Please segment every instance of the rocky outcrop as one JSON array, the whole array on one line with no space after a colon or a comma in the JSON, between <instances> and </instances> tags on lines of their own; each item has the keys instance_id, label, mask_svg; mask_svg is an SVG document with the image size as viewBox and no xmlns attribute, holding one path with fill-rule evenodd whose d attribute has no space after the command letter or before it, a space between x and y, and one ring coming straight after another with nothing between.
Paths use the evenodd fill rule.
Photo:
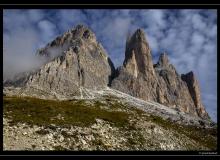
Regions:
<instances>
[{"instance_id":1,"label":"rocky outcrop","mask_svg":"<svg viewBox=\"0 0 220 160\"><path fill-rule=\"evenodd\" d=\"M186 113L206 119L209 118L207 113L201 101L200 96L200 92L198 83L194 76L184 75L180 76L173 65L169 63L168 57L166 53L161 54L157 63L153 65L150 48L144 33L143 29L139 29L127 40L126 44L125 59L123 65L117 69L117 73L116 77L112 82L111 87L136 97L140 98L144 100L149 100L158 102Z\"/></svg>"},{"instance_id":2,"label":"rocky outcrop","mask_svg":"<svg viewBox=\"0 0 220 160\"><path fill-rule=\"evenodd\" d=\"M201 97L200 92L199 83L195 76L195 75L192 71L186 74L182 74L181 76L182 80L186 82L187 85L192 98L197 112L200 117L208 118L208 119L210 118L203 105L201 101Z\"/></svg>"},{"instance_id":3,"label":"rocky outcrop","mask_svg":"<svg viewBox=\"0 0 220 160\"><path fill-rule=\"evenodd\" d=\"M162 53L164 54L161 54L158 62L154 67L157 74L158 83L157 90L158 101L161 103L176 109L194 115L198 116L197 115L193 101L186 84L181 80L181 77L177 72L175 68L172 64L170 64L166 53Z\"/></svg>"},{"instance_id":4,"label":"rocky outcrop","mask_svg":"<svg viewBox=\"0 0 220 160\"><path fill-rule=\"evenodd\" d=\"M149 45L145 37L144 31L142 29L138 29L131 38L128 39L126 43L125 59L122 67L119 67L117 70L116 78L113 80L111 85L112 87L121 91L129 94L136 97L140 98L144 100L152 100L157 101L156 92L157 80L155 72L153 66L152 58L151 55Z\"/></svg>"},{"instance_id":5,"label":"rocky outcrop","mask_svg":"<svg viewBox=\"0 0 220 160\"><path fill-rule=\"evenodd\" d=\"M129 71L129 69L130 65L131 65L136 62L136 68L134 64L133 71L135 67L135 72L134 77L137 74L143 74L145 75L150 74L154 74L153 64L151 59L152 59L149 45L146 40L144 31L142 29L138 29L133 35L132 37L127 40L126 44L125 59L123 64L125 68ZM129 60L132 59L132 61ZM131 62L132 64L130 64Z\"/></svg>"},{"instance_id":6,"label":"rocky outcrop","mask_svg":"<svg viewBox=\"0 0 220 160\"><path fill-rule=\"evenodd\" d=\"M22 93L31 93L42 94L42 91L47 93L56 95L58 94L64 97L70 97L82 94L80 88L83 87L91 89L101 89L107 86L112 77L111 76L114 71L114 67L112 62L108 57L105 50L99 42L97 42L95 35L89 28L82 25L78 25L71 30L70 30L63 35L58 37L44 48L40 49L37 53L38 56L44 56L47 61L39 70L28 76L28 80L25 82L25 86ZM40 90L40 93L36 93Z\"/></svg>"}]
</instances>

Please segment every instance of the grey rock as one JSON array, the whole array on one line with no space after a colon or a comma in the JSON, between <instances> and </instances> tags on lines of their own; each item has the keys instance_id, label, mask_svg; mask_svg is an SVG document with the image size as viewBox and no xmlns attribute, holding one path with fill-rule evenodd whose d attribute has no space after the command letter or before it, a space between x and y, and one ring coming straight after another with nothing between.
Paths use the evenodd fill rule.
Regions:
<instances>
[{"instance_id":1,"label":"grey rock","mask_svg":"<svg viewBox=\"0 0 220 160\"><path fill-rule=\"evenodd\" d=\"M43 48L37 51L37 55L43 57L48 61L41 68L27 76L24 75L25 81L22 79L16 80L12 83L17 84L22 84L22 94L27 95L34 95L41 98L43 94L46 97L56 98L60 99L61 97L70 98L74 96L81 96L81 87L98 90L107 87L111 78L112 73L114 73L114 68L113 64L107 55L106 52L102 46L96 39L95 35L89 28L82 25L77 25L74 29L70 30L63 35L58 37L53 41Z\"/></svg>"},{"instance_id":2,"label":"grey rock","mask_svg":"<svg viewBox=\"0 0 220 160\"><path fill-rule=\"evenodd\" d=\"M111 87L133 96L144 100L148 100L158 102L167 106L186 113L206 119L209 119L208 113L205 111L205 107L202 104L200 96L200 91L199 87L198 82L193 74L188 74L180 76L173 65L169 63L168 57L166 53L162 53L159 58L157 64L153 64L152 59L150 48L144 33L143 29L138 29L131 37L127 39L126 45L125 58L123 66L117 68L115 77L111 83Z\"/></svg>"}]
</instances>

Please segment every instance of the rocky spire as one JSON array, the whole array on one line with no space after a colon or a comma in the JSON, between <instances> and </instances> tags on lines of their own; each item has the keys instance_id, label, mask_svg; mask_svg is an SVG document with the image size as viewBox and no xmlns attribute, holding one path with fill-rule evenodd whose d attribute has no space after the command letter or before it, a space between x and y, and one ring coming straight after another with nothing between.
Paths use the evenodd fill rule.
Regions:
<instances>
[{"instance_id":1,"label":"rocky spire","mask_svg":"<svg viewBox=\"0 0 220 160\"><path fill-rule=\"evenodd\" d=\"M169 62L167 54L165 52L161 54L159 58L159 60L157 64L159 65L157 66L164 67L165 67L169 65Z\"/></svg>"},{"instance_id":2,"label":"rocky spire","mask_svg":"<svg viewBox=\"0 0 220 160\"><path fill-rule=\"evenodd\" d=\"M190 72L186 74L182 74L181 77L182 80L186 82L188 88L192 98L195 105L198 116L205 118L209 118L209 117L206 111L205 112L205 108L202 103L201 100L200 90L198 81L195 76L195 75L191 70Z\"/></svg>"},{"instance_id":3,"label":"rocky spire","mask_svg":"<svg viewBox=\"0 0 220 160\"><path fill-rule=\"evenodd\" d=\"M118 71L116 78L113 79L111 87L141 99L146 100L156 101L172 108L174 108L186 113L206 119L208 119L208 115L203 106L201 102L199 86L194 74L190 72L181 78L181 77L177 72L174 65L170 64L168 58L167 53L162 53L159 58L158 62L154 65L153 65L151 53L150 48L144 33L143 29L138 29L135 33L127 38L124 64Z\"/></svg>"},{"instance_id":4,"label":"rocky spire","mask_svg":"<svg viewBox=\"0 0 220 160\"><path fill-rule=\"evenodd\" d=\"M125 59L123 65L124 63L124 67L125 67L129 65L128 63L131 62L131 61L130 59L135 57L135 60L136 62L133 61L132 62L137 64L137 70L138 73L142 73L146 75L150 73L153 74L154 74L153 64L152 59L150 48L144 33L143 29L137 29L135 33L129 38L127 40L126 44Z\"/></svg>"}]
</instances>

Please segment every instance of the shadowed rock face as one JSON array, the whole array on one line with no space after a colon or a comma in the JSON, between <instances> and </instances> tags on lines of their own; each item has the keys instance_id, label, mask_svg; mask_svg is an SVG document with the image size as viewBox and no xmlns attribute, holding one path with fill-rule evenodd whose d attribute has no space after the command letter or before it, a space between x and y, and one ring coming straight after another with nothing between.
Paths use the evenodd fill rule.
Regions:
<instances>
[{"instance_id":1,"label":"shadowed rock face","mask_svg":"<svg viewBox=\"0 0 220 160\"><path fill-rule=\"evenodd\" d=\"M201 97L200 92L199 83L195 76L193 72L192 71L186 74L182 74L181 76L182 80L186 82L187 85L192 98L197 112L200 117L209 118L210 118L206 111L204 106L203 105L201 101Z\"/></svg>"},{"instance_id":2,"label":"shadowed rock face","mask_svg":"<svg viewBox=\"0 0 220 160\"><path fill-rule=\"evenodd\" d=\"M169 63L168 57L166 53L161 54L157 63L153 65L151 53L149 45L145 37L145 33L142 29L138 29L131 37L131 38L127 40L126 44L125 59L122 67L120 67L116 70L118 71L117 76L112 82L111 87L119 90L126 93L144 100L152 100L184 112L203 118L209 118L207 113L201 101L200 96L200 92L198 84L194 76L184 76L180 76L173 65Z\"/></svg>"}]
</instances>

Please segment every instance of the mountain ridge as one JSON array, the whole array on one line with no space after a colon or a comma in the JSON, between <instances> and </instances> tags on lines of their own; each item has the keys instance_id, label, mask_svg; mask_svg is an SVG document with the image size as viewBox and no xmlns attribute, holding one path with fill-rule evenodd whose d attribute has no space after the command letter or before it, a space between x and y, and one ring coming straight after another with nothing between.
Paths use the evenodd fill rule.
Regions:
<instances>
[{"instance_id":1,"label":"mountain ridge","mask_svg":"<svg viewBox=\"0 0 220 160\"><path fill-rule=\"evenodd\" d=\"M126 45L125 58L122 66L117 69L118 72L116 77L113 81L111 87L112 87L121 91L127 93L144 100L150 100L155 101L173 108L177 108L189 114L201 117L205 119L210 119L201 101L199 85L194 74L191 76L186 76L189 78L184 78L184 75L180 76L173 65L169 63L168 57L166 53L161 54L157 63L153 64L150 46L144 33L143 29L137 29L131 37L132 38L127 39ZM193 83L190 82L193 81Z\"/></svg>"},{"instance_id":2,"label":"mountain ridge","mask_svg":"<svg viewBox=\"0 0 220 160\"><path fill-rule=\"evenodd\" d=\"M113 63L100 43L96 39L95 34L87 27L83 25L77 25L76 27L66 32L48 44L44 48L37 50L37 55L47 57L47 62L41 68L27 76L25 75L19 79L11 82L5 81L4 86L17 84L17 86L21 85L20 95L34 95L40 97L43 92L48 93L53 93L58 96L53 96L45 94L45 97L50 96L57 99L68 98L75 96L80 96L82 91L81 88L85 88L97 90L102 90L108 86L128 94L146 101L149 100L161 103L175 109L178 109L189 114L200 117L204 119L210 119L201 101L199 85L194 74L188 74L180 76L173 65L169 63L168 57L166 53L161 54L157 63L158 64L153 64L150 46L147 40L143 29L137 29L135 33L126 41L125 59L121 67L115 68ZM7 93L7 89L3 90ZM190 82L194 79L193 83Z\"/></svg>"}]
</instances>

